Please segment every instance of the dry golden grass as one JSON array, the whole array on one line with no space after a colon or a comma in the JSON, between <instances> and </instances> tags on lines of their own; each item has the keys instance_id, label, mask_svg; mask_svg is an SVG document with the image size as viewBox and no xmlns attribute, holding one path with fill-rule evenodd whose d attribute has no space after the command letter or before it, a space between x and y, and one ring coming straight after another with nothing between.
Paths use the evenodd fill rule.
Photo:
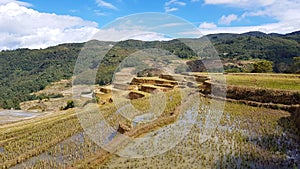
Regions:
<instances>
[{"instance_id":1,"label":"dry golden grass","mask_svg":"<svg viewBox=\"0 0 300 169\"><path fill-rule=\"evenodd\" d=\"M197 123L183 140L172 149L158 156L138 159L120 157L107 152L97 145L83 130L78 118L81 114L74 113L72 109L46 115L46 116L10 124L0 126L0 166L4 168L12 166L23 168L179 168L277 168L297 168L300 164L299 131L289 113L285 111L256 107L233 103L226 103L224 112L217 127L206 142L200 143L199 138L203 136L205 122L209 119L206 115L213 110L209 110L210 99L199 97L201 103L197 116ZM178 120L179 108L189 92L180 92L187 89L176 89L165 92L166 103L164 111L158 118L150 122L140 123L124 134L133 137L143 137L164 127ZM108 102L113 93L100 95L99 99L107 101L104 105L87 104L81 103L83 117L88 117L92 119L85 119L93 125L101 120L97 112L84 115L96 108L112 127L122 123L127 124L132 122L116 113L118 109L114 102ZM232 79L231 83L239 83L245 87L248 79L253 79L263 82L261 85L267 88L273 88L266 86L271 85L275 88L281 88L281 82L273 81L257 75L225 75ZM132 104L141 114L146 113L151 107L149 100L152 95L147 95L143 98L132 100L123 98L124 104ZM126 140L119 140L115 137L108 145L115 146L116 150L119 146L126 146ZM300 79L293 76L282 76L278 77L272 74L271 79L294 79L296 83ZM288 90L299 90L294 85Z\"/></svg>"}]
</instances>

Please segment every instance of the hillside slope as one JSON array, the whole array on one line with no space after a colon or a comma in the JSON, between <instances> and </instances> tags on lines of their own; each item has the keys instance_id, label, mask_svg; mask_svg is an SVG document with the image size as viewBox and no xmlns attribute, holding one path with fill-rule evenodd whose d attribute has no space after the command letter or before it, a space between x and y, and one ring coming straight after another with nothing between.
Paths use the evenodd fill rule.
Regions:
<instances>
[{"instance_id":1,"label":"hillside slope","mask_svg":"<svg viewBox=\"0 0 300 169\"><path fill-rule=\"evenodd\" d=\"M4 51L0 52L0 107L5 108L19 108L19 103L23 101L28 100L35 99L35 96L29 94L31 93L43 89L52 82L62 79L70 78L72 75L75 62L79 52L83 44L66 44L44 49L37 50L23 49L19 49L11 51Z\"/></svg>"},{"instance_id":2,"label":"hillside slope","mask_svg":"<svg viewBox=\"0 0 300 169\"><path fill-rule=\"evenodd\" d=\"M81 50L85 43L77 43L72 44L64 44L44 49L37 49L33 50L27 49L8 50L0 52L0 108L19 108L19 103L26 100L36 99L37 97L29 94L42 89L52 82L64 79L69 78L73 75L73 71L76 60ZM228 61L262 59L271 60L274 64L274 72L292 72L291 68L293 64L293 58L300 55L300 31L284 35L276 34L266 34L259 32L250 32L242 34L219 34L209 35L201 38L208 38L218 52L220 57L224 63ZM158 48L168 51L172 54L184 59L191 59L195 57L195 52L179 40L146 42L135 40L128 40L117 43L106 55L99 66L99 60L93 58L85 62L93 63L90 69L94 69L99 68L96 83L102 84L106 84L111 82L112 75L119 63L127 56L141 49ZM98 44L110 45L113 42L98 42ZM200 57L205 58L205 45L202 52L204 54ZM196 39L190 39L191 42Z\"/></svg>"},{"instance_id":3,"label":"hillside slope","mask_svg":"<svg viewBox=\"0 0 300 169\"><path fill-rule=\"evenodd\" d=\"M207 36L211 41L218 52L221 58L225 59L244 60L259 59L263 59L271 61L274 63L274 72L291 72L290 68L293 63L293 57L300 56L300 33L296 32L284 35L276 34L267 34L260 32L249 32L242 34L216 34Z\"/></svg>"}]
</instances>

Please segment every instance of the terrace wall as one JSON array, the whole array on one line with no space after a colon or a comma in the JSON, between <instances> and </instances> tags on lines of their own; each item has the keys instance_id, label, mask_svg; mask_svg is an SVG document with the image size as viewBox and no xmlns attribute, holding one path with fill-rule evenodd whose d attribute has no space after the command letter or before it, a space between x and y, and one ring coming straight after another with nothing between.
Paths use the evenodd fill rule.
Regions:
<instances>
[{"instance_id":1,"label":"terrace wall","mask_svg":"<svg viewBox=\"0 0 300 169\"><path fill-rule=\"evenodd\" d=\"M264 103L273 103L277 104L294 105L300 104L300 93L297 91L289 91L270 89L262 88L246 87L242 86L226 85L210 82L212 81L205 81L203 86L204 86L203 92L206 94L211 94L213 90L213 95L219 96L224 93L226 93L226 98L230 98L238 100L247 100Z\"/></svg>"}]
</instances>

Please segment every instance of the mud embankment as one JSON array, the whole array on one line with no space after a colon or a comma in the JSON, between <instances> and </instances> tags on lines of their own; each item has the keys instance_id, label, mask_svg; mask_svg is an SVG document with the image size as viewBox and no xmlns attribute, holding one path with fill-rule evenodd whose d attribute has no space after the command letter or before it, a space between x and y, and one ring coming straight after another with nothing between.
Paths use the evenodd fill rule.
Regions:
<instances>
[{"instance_id":1,"label":"mud embankment","mask_svg":"<svg viewBox=\"0 0 300 169\"><path fill-rule=\"evenodd\" d=\"M292 108L288 111L292 114L293 119L295 119L296 126L300 129L300 107L299 106L297 107Z\"/></svg>"},{"instance_id":2,"label":"mud embankment","mask_svg":"<svg viewBox=\"0 0 300 169\"><path fill-rule=\"evenodd\" d=\"M204 96L227 101L245 104L251 106L260 107L264 107L274 109L279 109L287 111L291 113L292 119L295 119L296 126L300 129L300 91L290 91L270 89L239 86L230 85L226 85L210 82L212 81L206 80L200 90L204 95Z\"/></svg>"}]
</instances>

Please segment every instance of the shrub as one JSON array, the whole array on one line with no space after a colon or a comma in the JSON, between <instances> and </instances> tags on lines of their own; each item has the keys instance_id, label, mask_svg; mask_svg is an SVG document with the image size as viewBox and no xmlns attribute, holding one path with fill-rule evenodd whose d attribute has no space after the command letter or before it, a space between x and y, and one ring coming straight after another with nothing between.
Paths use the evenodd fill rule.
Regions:
<instances>
[{"instance_id":1,"label":"shrub","mask_svg":"<svg viewBox=\"0 0 300 169\"><path fill-rule=\"evenodd\" d=\"M273 70L273 62L265 60L262 60L255 62L253 65L254 68L252 72L255 73L263 73L272 72Z\"/></svg>"},{"instance_id":2,"label":"shrub","mask_svg":"<svg viewBox=\"0 0 300 169\"><path fill-rule=\"evenodd\" d=\"M67 105L64 107L59 108L62 110L67 110L67 109L75 107L74 102L73 100L69 100L68 102L67 100Z\"/></svg>"}]
</instances>

